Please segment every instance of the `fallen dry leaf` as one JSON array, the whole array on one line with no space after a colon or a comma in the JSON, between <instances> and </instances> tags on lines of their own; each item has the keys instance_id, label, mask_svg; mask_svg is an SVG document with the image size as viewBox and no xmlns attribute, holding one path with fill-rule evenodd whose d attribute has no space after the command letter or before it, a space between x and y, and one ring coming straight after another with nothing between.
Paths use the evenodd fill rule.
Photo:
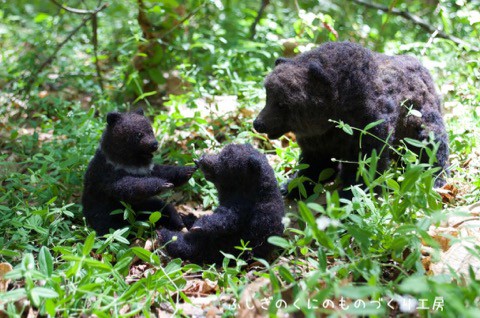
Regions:
<instances>
[{"instance_id":1,"label":"fallen dry leaf","mask_svg":"<svg viewBox=\"0 0 480 318\"><path fill-rule=\"evenodd\" d=\"M431 227L428 232L428 233L433 239L439 243L442 250L443 251L447 251L450 247L450 238L445 236L445 234L447 234L451 236L457 236L458 232L458 230L453 227ZM424 245L426 245L425 242Z\"/></svg>"},{"instance_id":2,"label":"fallen dry leaf","mask_svg":"<svg viewBox=\"0 0 480 318\"><path fill-rule=\"evenodd\" d=\"M5 263L0 263L0 292L6 292L8 288L8 284L10 283L10 279L5 279L4 276L13 269L11 265L11 264L4 262Z\"/></svg>"},{"instance_id":3,"label":"fallen dry leaf","mask_svg":"<svg viewBox=\"0 0 480 318\"><path fill-rule=\"evenodd\" d=\"M436 227L432 226L429 230L429 234L440 243L442 250L439 261L435 263L431 263L429 267L430 271L435 275L442 274L450 274L450 269L457 273L462 274L467 278L469 274L469 268L471 267L477 279L480 279L480 260L468 250L473 249L480 245L480 218L477 216L480 208L480 202L467 207L466 208L469 214L465 216L451 216L447 221L446 227ZM446 234L459 238L452 243L442 235ZM441 237L446 240L438 240Z\"/></svg>"},{"instance_id":4,"label":"fallen dry leaf","mask_svg":"<svg viewBox=\"0 0 480 318\"><path fill-rule=\"evenodd\" d=\"M205 297L189 297L190 302L180 302L174 305L176 310L182 313L182 316L191 317L221 317L223 313L223 308L226 306L231 306L232 302L231 296L223 295L212 294ZM169 310L162 309L165 312L169 312Z\"/></svg>"},{"instance_id":5,"label":"fallen dry leaf","mask_svg":"<svg viewBox=\"0 0 480 318\"><path fill-rule=\"evenodd\" d=\"M462 168L467 168L470 164L473 158L472 157L468 158L465 162L464 161L461 165Z\"/></svg>"},{"instance_id":6,"label":"fallen dry leaf","mask_svg":"<svg viewBox=\"0 0 480 318\"><path fill-rule=\"evenodd\" d=\"M120 315L123 315L127 314L130 310L130 306L127 304L125 304L119 311Z\"/></svg>"},{"instance_id":7,"label":"fallen dry leaf","mask_svg":"<svg viewBox=\"0 0 480 318\"><path fill-rule=\"evenodd\" d=\"M188 280L186 285L182 292L188 296L193 296L197 297L204 296L215 293L218 289L218 287L217 282L209 280L210 279L201 280L203 279L191 279L193 280Z\"/></svg>"},{"instance_id":8,"label":"fallen dry leaf","mask_svg":"<svg viewBox=\"0 0 480 318\"><path fill-rule=\"evenodd\" d=\"M262 298L269 299L269 295L267 291L270 285L269 279L262 277L252 282L246 287L242 293L239 301L238 306L237 318L258 318L265 317L267 314L268 305L265 309L265 305L261 303Z\"/></svg>"},{"instance_id":9,"label":"fallen dry leaf","mask_svg":"<svg viewBox=\"0 0 480 318\"><path fill-rule=\"evenodd\" d=\"M468 209L468 210L472 216L480 216L480 202L475 203L467 207Z\"/></svg>"},{"instance_id":10,"label":"fallen dry leaf","mask_svg":"<svg viewBox=\"0 0 480 318\"><path fill-rule=\"evenodd\" d=\"M142 263L137 265L132 265L129 270L129 274L125 277L125 282L128 284L135 282L142 278L147 277L154 272L154 271L153 267L149 264Z\"/></svg>"},{"instance_id":11,"label":"fallen dry leaf","mask_svg":"<svg viewBox=\"0 0 480 318\"><path fill-rule=\"evenodd\" d=\"M451 184L447 184L443 186L444 187L434 189L440 194L442 198L442 202L447 203L453 203L455 200L458 193L458 189L453 185Z\"/></svg>"},{"instance_id":12,"label":"fallen dry leaf","mask_svg":"<svg viewBox=\"0 0 480 318\"><path fill-rule=\"evenodd\" d=\"M297 55L298 52L295 51L299 44L294 38L290 38L283 40L282 43L281 43L283 47L283 56L289 58L291 58Z\"/></svg>"},{"instance_id":13,"label":"fallen dry leaf","mask_svg":"<svg viewBox=\"0 0 480 318\"><path fill-rule=\"evenodd\" d=\"M39 98L44 98L48 96L49 94L49 92L45 90L41 91L38 93Z\"/></svg>"}]
</instances>

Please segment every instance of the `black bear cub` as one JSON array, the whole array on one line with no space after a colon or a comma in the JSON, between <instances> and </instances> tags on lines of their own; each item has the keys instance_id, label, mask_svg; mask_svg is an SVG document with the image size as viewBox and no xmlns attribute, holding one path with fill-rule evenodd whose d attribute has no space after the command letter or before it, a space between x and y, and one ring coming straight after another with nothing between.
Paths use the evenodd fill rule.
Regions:
<instances>
[{"instance_id":1,"label":"black bear cub","mask_svg":"<svg viewBox=\"0 0 480 318\"><path fill-rule=\"evenodd\" d=\"M357 44L346 42L325 43L314 50L303 53L292 59L281 58L276 61L274 70L265 78L266 98L266 105L254 122L255 129L259 132L268 134L269 138L275 139L290 131L294 132L301 150L300 163L307 164L308 168L300 171L297 176L304 176L316 182L322 169L331 168L339 174L345 188L356 183L356 174L358 165L346 163L341 165L331 159L335 158L349 162L357 162L360 155L370 155L374 149L379 154L384 146L383 140L387 140L392 146L398 146L403 138L410 138L420 140L427 140L432 132L439 147L436 156L436 166L446 171L448 164L448 138L441 112L441 100L435 89L431 74L415 58L408 56L389 56L371 51ZM353 127L362 129L372 122L384 121L369 131L381 140L365 135L360 146L358 133L346 134L336 127L329 119L344 122ZM387 168L391 157L388 151L383 151L378 162L377 171L382 172ZM435 181L435 186L441 186L446 182L439 176ZM424 152L421 156L422 162L428 162L428 157ZM351 193L342 192L343 197L348 197ZM290 196L296 196L299 192L291 192ZM420 149L412 149L420 154Z\"/></svg>"},{"instance_id":2,"label":"black bear cub","mask_svg":"<svg viewBox=\"0 0 480 318\"><path fill-rule=\"evenodd\" d=\"M196 164L204 174L206 179L214 184L218 192L219 206L212 215L200 217L191 226L188 233L176 232L165 229L159 231L160 241L164 244L168 242L166 249L170 256L177 257L197 263L220 263L224 257L220 251L236 255L240 253L234 246L240 246L240 240L248 243L252 250L241 256L247 259L253 257L270 258L274 247L267 242L268 237L282 235L284 228L282 222L284 214L284 204L274 173L265 156L260 153L249 144L242 145L236 144L229 144L218 155L204 155ZM171 241L175 235L177 240Z\"/></svg>"},{"instance_id":3,"label":"black bear cub","mask_svg":"<svg viewBox=\"0 0 480 318\"><path fill-rule=\"evenodd\" d=\"M89 225L100 235L107 234L110 228L117 229L128 225L122 214L111 215L112 210L125 209L121 202L129 204L135 212L145 211L149 212L160 211L162 215L159 224L174 230L181 230L184 226L182 219L173 206L166 204L155 196L163 190L184 184L192 175L197 167L185 167L158 165L152 163L153 154L158 148L158 143L155 138L150 121L143 115L143 109L134 112L126 113L114 112L107 114L107 126L102 136L100 146L87 169L84 180L84 190L82 198L83 212ZM146 219L145 214L139 214L138 217Z\"/></svg>"}]
</instances>

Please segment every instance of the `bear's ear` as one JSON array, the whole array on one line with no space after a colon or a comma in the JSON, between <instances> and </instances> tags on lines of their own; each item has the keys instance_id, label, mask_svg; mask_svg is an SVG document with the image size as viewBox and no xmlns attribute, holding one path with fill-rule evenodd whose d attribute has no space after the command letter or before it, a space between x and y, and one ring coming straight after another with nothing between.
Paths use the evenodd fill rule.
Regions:
<instances>
[{"instance_id":1,"label":"bear's ear","mask_svg":"<svg viewBox=\"0 0 480 318\"><path fill-rule=\"evenodd\" d=\"M144 113L143 108L140 107L134 111L135 114L142 115L143 117Z\"/></svg>"},{"instance_id":2,"label":"bear's ear","mask_svg":"<svg viewBox=\"0 0 480 318\"><path fill-rule=\"evenodd\" d=\"M121 115L121 113L117 112L111 112L107 114L107 121L108 125L113 125L120 119Z\"/></svg>"},{"instance_id":3,"label":"bear's ear","mask_svg":"<svg viewBox=\"0 0 480 318\"><path fill-rule=\"evenodd\" d=\"M249 149L254 149L252 150L256 149L251 145L253 144L247 143L245 143L244 146L245 147Z\"/></svg>"},{"instance_id":4,"label":"bear's ear","mask_svg":"<svg viewBox=\"0 0 480 318\"><path fill-rule=\"evenodd\" d=\"M259 159L255 156L254 155L250 155L248 159L248 168L253 172L259 172L261 167L261 163Z\"/></svg>"},{"instance_id":5,"label":"bear's ear","mask_svg":"<svg viewBox=\"0 0 480 318\"><path fill-rule=\"evenodd\" d=\"M331 84L331 78L330 78L325 70L320 63L316 62L310 62L308 66L308 75L312 78L319 80L325 84L330 86Z\"/></svg>"},{"instance_id":6,"label":"bear's ear","mask_svg":"<svg viewBox=\"0 0 480 318\"><path fill-rule=\"evenodd\" d=\"M278 66L279 64L288 63L292 62L292 60L287 58L281 57L279 58L275 61L275 66Z\"/></svg>"}]
</instances>

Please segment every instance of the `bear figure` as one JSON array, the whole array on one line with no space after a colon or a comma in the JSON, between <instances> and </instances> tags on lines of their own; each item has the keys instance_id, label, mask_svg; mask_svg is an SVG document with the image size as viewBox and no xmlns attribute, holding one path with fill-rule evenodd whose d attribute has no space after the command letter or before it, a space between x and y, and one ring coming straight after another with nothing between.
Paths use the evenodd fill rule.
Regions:
<instances>
[{"instance_id":1,"label":"bear figure","mask_svg":"<svg viewBox=\"0 0 480 318\"><path fill-rule=\"evenodd\" d=\"M125 209L121 202L129 204L135 212L149 212L160 211L162 215L159 224L175 230L183 229L184 224L182 219L173 206L155 197L163 190L181 185L187 182L197 168L193 166L172 166L152 164L153 153L158 149L158 143L155 138L151 124L144 115L142 108L136 111L127 113L112 112L107 114L107 126L103 133L100 145L90 163L85 174L82 201L84 216L91 227L100 235L107 234L110 228L117 229L128 225L128 221L124 220L122 214L111 215L112 210ZM149 215L143 214L137 214L137 219L146 219Z\"/></svg>"},{"instance_id":2,"label":"bear figure","mask_svg":"<svg viewBox=\"0 0 480 318\"><path fill-rule=\"evenodd\" d=\"M430 132L434 134L435 142L439 144L435 165L447 175L448 138L441 112L441 100L435 89L431 74L415 58L403 55L391 56L373 52L357 44L346 42L333 42L324 44L317 48L299 55L293 59L279 58L275 63L275 69L265 78L266 98L266 105L254 121L254 128L261 133L267 133L269 138L275 139L290 131L294 133L301 151L299 163L308 165L306 169L300 170L293 177L304 176L316 183L321 171L328 168L333 169L340 178L345 188L355 184L357 167L353 162L358 162L359 156L370 155L374 149L380 154L377 169L381 174L386 169L393 156L387 151L381 151L385 145L383 140L396 147L402 139L428 140ZM368 131L378 137L364 136L361 145L359 141L359 134L356 130L350 135L337 128L335 123L329 120L346 123L352 127L364 129L368 124L379 121L383 121ZM298 189L287 194L286 185L281 192L291 198L297 198L300 194ZM429 158L417 148L412 147L423 162L428 162ZM446 182L438 172L434 186L441 186ZM313 183L309 183L305 187L310 194L313 189ZM340 193L344 197L351 197L351 193L344 190ZM343 161L340 165L331 158Z\"/></svg>"},{"instance_id":3,"label":"bear figure","mask_svg":"<svg viewBox=\"0 0 480 318\"><path fill-rule=\"evenodd\" d=\"M274 173L265 156L256 150L249 144L229 144L217 155L203 155L196 163L206 179L214 184L218 192L219 206L215 209L213 214L200 217L190 226L188 233L176 232L164 228L159 231L160 242L166 245L166 252L173 257L177 257L196 263L214 263L219 264L223 258L221 251L235 255L241 252L234 247L241 245L241 239L252 249L240 256L246 259L253 257L269 258L274 250L273 246L267 242L268 237L282 235L284 228L282 222L284 214L284 203ZM176 239L172 240L175 235Z\"/></svg>"}]
</instances>

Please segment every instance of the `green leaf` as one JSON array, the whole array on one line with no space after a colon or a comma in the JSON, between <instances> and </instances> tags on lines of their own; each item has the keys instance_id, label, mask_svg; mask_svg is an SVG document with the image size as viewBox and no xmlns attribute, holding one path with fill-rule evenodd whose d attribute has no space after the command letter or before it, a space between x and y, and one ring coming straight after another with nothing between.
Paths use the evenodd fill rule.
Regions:
<instances>
[{"instance_id":1,"label":"green leaf","mask_svg":"<svg viewBox=\"0 0 480 318\"><path fill-rule=\"evenodd\" d=\"M365 125L364 131L366 131L374 127L379 125L385 121L384 119L380 119L380 120L370 123L366 126Z\"/></svg>"},{"instance_id":2,"label":"green leaf","mask_svg":"<svg viewBox=\"0 0 480 318\"><path fill-rule=\"evenodd\" d=\"M158 256L159 255L154 254L151 252L143 248L139 247L132 247L131 249L135 255L143 261L151 264L156 266L160 266L160 260Z\"/></svg>"},{"instance_id":3,"label":"green leaf","mask_svg":"<svg viewBox=\"0 0 480 318\"><path fill-rule=\"evenodd\" d=\"M413 116L416 117L420 118L422 117L422 113L419 111L414 109L410 109L408 113L408 114Z\"/></svg>"},{"instance_id":4,"label":"green leaf","mask_svg":"<svg viewBox=\"0 0 480 318\"><path fill-rule=\"evenodd\" d=\"M36 294L38 297L43 298L55 298L59 296L57 292L51 289L42 287L34 287L31 291L32 294Z\"/></svg>"},{"instance_id":5,"label":"green leaf","mask_svg":"<svg viewBox=\"0 0 480 318\"><path fill-rule=\"evenodd\" d=\"M1 249L3 250L0 250L0 255L2 255L10 257L20 257L21 255L20 253L12 250Z\"/></svg>"},{"instance_id":6,"label":"green leaf","mask_svg":"<svg viewBox=\"0 0 480 318\"><path fill-rule=\"evenodd\" d=\"M378 288L373 286L344 286L339 288L341 289L339 290L340 294L347 298L352 299L359 299L366 298L373 295L374 293L378 292Z\"/></svg>"},{"instance_id":7,"label":"green leaf","mask_svg":"<svg viewBox=\"0 0 480 318\"><path fill-rule=\"evenodd\" d=\"M341 127L344 132L350 135L353 135L353 130L351 126L345 123L343 123L343 125Z\"/></svg>"},{"instance_id":8,"label":"green leaf","mask_svg":"<svg viewBox=\"0 0 480 318\"><path fill-rule=\"evenodd\" d=\"M346 227L348 231L355 239L359 245L363 253L368 253L368 250L371 244L370 241L370 233L363 228L362 228L355 226L348 226Z\"/></svg>"},{"instance_id":9,"label":"green leaf","mask_svg":"<svg viewBox=\"0 0 480 318\"><path fill-rule=\"evenodd\" d=\"M333 244L332 240L325 234L325 232L319 230L317 226L315 217L313 215L305 203L299 200L298 205L299 209L299 213L301 217L307 224L312 230L316 240L320 244L330 249L334 247Z\"/></svg>"},{"instance_id":10,"label":"green leaf","mask_svg":"<svg viewBox=\"0 0 480 318\"><path fill-rule=\"evenodd\" d=\"M326 180L330 178L334 175L335 171L335 170L331 168L327 168L327 169L322 170L318 178L318 182L321 182Z\"/></svg>"},{"instance_id":11,"label":"green leaf","mask_svg":"<svg viewBox=\"0 0 480 318\"><path fill-rule=\"evenodd\" d=\"M401 189L402 193L405 193L411 190L419 179L420 176L423 170L423 167L419 165L415 165L417 166L413 166L406 171L404 175L404 179L401 183Z\"/></svg>"},{"instance_id":12,"label":"green leaf","mask_svg":"<svg viewBox=\"0 0 480 318\"><path fill-rule=\"evenodd\" d=\"M267 240L270 244L286 249L290 248L291 246L290 242L283 238L278 236L272 236L267 239Z\"/></svg>"},{"instance_id":13,"label":"green leaf","mask_svg":"<svg viewBox=\"0 0 480 318\"><path fill-rule=\"evenodd\" d=\"M426 293L430 291L426 277L422 276L414 275L416 276L410 276L403 280L399 287L402 292L416 294Z\"/></svg>"},{"instance_id":14,"label":"green leaf","mask_svg":"<svg viewBox=\"0 0 480 318\"><path fill-rule=\"evenodd\" d=\"M323 272L325 272L327 268L327 258L325 252L322 250L324 249L319 248L318 251L318 255L319 269Z\"/></svg>"},{"instance_id":15,"label":"green leaf","mask_svg":"<svg viewBox=\"0 0 480 318\"><path fill-rule=\"evenodd\" d=\"M135 104L139 101L145 99L147 97L157 94L157 91L149 91L151 92L146 92L137 97L134 101L133 104Z\"/></svg>"},{"instance_id":16,"label":"green leaf","mask_svg":"<svg viewBox=\"0 0 480 318\"><path fill-rule=\"evenodd\" d=\"M3 302L7 303L10 302L14 302L27 296L27 292L26 292L25 288L21 287L23 288L14 289L6 293L2 293L1 296L2 303Z\"/></svg>"},{"instance_id":17,"label":"green leaf","mask_svg":"<svg viewBox=\"0 0 480 318\"><path fill-rule=\"evenodd\" d=\"M374 148L371 154L370 163L368 174L369 172L369 183L375 179L376 174L377 170L378 158L377 153L375 149Z\"/></svg>"},{"instance_id":18,"label":"green leaf","mask_svg":"<svg viewBox=\"0 0 480 318\"><path fill-rule=\"evenodd\" d=\"M45 13L40 13L34 18L34 22L36 23L40 23L50 18L50 15L49 15Z\"/></svg>"},{"instance_id":19,"label":"green leaf","mask_svg":"<svg viewBox=\"0 0 480 318\"><path fill-rule=\"evenodd\" d=\"M386 181L385 181L387 185L390 189L394 190L394 192L398 192L400 190L400 186L395 180L391 179L386 179Z\"/></svg>"},{"instance_id":20,"label":"green leaf","mask_svg":"<svg viewBox=\"0 0 480 318\"><path fill-rule=\"evenodd\" d=\"M78 263L84 263L89 266L91 267L100 269L105 270L112 270L112 268L110 264L104 263L95 259L88 258L71 255L63 255L62 258L67 261L74 261Z\"/></svg>"},{"instance_id":21,"label":"green leaf","mask_svg":"<svg viewBox=\"0 0 480 318\"><path fill-rule=\"evenodd\" d=\"M182 260L177 258L173 260L168 263L164 270L167 274L171 274L180 271L182 268ZM235 259L234 257L233 259Z\"/></svg>"},{"instance_id":22,"label":"green leaf","mask_svg":"<svg viewBox=\"0 0 480 318\"><path fill-rule=\"evenodd\" d=\"M422 142L414 139L408 138L404 138L404 141L409 144L415 147L421 148L425 147L425 144Z\"/></svg>"},{"instance_id":23,"label":"green leaf","mask_svg":"<svg viewBox=\"0 0 480 318\"><path fill-rule=\"evenodd\" d=\"M46 203L45 205L50 205L56 201L57 197L58 196L55 196L52 198L47 202Z\"/></svg>"},{"instance_id":24,"label":"green leaf","mask_svg":"<svg viewBox=\"0 0 480 318\"><path fill-rule=\"evenodd\" d=\"M312 210L317 211L315 212L325 213L325 208L321 205L317 203L313 202L309 202L308 204L307 202L307 207Z\"/></svg>"},{"instance_id":25,"label":"green leaf","mask_svg":"<svg viewBox=\"0 0 480 318\"><path fill-rule=\"evenodd\" d=\"M161 215L161 213L157 211L158 212L152 212L154 213L150 214L149 218L149 222L154 225L159 219L160 221Z\"/></svg>"},{"instance_id":26,"label":"green leaf","mask_svg":"<svg viewBox=\"0 0 480 318\"><path fill-rule=\"evenodd\" d=\"M300 201L298 202L299 212L299 213L302 219L306 222L308 226L312 228L316 228L316 221L313 215L304 202Z\"/></svg>"},{"instance_id":27,"label":"green leaf","mask_svg":"<svg viewBox=\"0 0 480 318\"><path fill-rule=\"evenodd\" d=\"M291 283L295 282L295 279L288 269L282 265L280 266L279 266L278 270L281 277L284 278L287 283Z\"/></svg>"},{"instance_id":28,"label":"green leaf","mask_svg":"<svg viewBox=\"0 0 480 318\"><path fill-rule=\"evenodd\" d=\"M160 84L160 85L165 83L166 81L165 77L163 75L163 71L160 69L156 68L152 68L147 70L149 76L155 83Z\"/></svg>"},{"instance_id":29,"label":"green leaf","mask_svg":"<svg viewBox=\"0 0 480 318\"><path fill-rule=\"evenodd\" d=\"M84 244L82 251L82 254L85 256L89 255L89 254L93 247L96 234L96 233L92 231L87 237Z\"/></svg>"},{"instance_id":30,"label":"green leaf","mask_svg":"<svg viewBox=\"0 0 480 318\"><path fill-rule=\"evenodd\" d=\"M53 272L53 258L48 249L44 246L42 246L39 252L38 257L39 269L41 273L50 278Z\"/></svg>"},{"instance_id":31,"label":"green leaf","mask_svg":"<svg viewBox=\"0 0 480 318\"><path fill-rule=\"evenodd\" d=\"M45 302L45 309L48 314L52 317L56 316L55 315L57 310L56 309L55 302L51 299L47 299Z\"/></svg>"}]
</instances>

